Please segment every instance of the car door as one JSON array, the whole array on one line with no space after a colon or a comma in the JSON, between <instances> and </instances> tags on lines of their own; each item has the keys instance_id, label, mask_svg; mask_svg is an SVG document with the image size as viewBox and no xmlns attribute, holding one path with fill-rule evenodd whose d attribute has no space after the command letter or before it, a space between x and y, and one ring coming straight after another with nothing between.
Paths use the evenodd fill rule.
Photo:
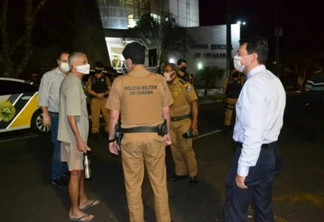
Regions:
<instances>
[{"instance_id":1,"label":"car door","mask_svg":"<svg viewBox=\"0 0 324 222\"><path fill-rule=\"evenodd\" d=\"M37 108L37 93L37 87L30 86L29 84L21 81L17 81L8 79L0 79L0 132L10 131L12 130L28 128L30 127L31 118L33 114ZM36 99L35 105L30 103Z\"/></svg>"}]
</instances>

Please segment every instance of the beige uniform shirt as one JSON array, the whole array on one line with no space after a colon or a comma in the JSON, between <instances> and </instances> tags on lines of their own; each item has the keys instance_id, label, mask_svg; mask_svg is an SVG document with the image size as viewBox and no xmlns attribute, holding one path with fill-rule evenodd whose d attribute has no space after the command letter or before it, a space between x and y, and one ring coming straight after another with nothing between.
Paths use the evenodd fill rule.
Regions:
<instances>
[{"instance_id":1,"label":"beige uniform shirt","mask_svg":"<svg viewBox=\"0 0 324 222\"><path fill-rule=\"evenodd\" d=\"M174 101L174 103L170 108L170 117L174 117L186 115L191 113L191 105L193 101L198 100L198 98L195 90L192 84L183 80L179 78L168 84Z\"/></svg>"},{"instance_id":2,"label":"beige uniform shirt","mask_svg":"<svg viewBox=\"0 0 324 222\"><path fill-rule=\"evenodd\" d=\"M77 125L80 135L83 141L87 141L88 137L89 129L89 124L88 113L87 108L86 97L83 90L81 79L74 75L69 73L67 77L63 81L60 90L60 108L59 119L58 140L69 143L76 143L74 135L70 127L68 120L68 116L76 116Z\"/></svg>"},{"instance_id":3,"label":"beige uniform shirt","mask_svg":"<svg viewBox=\"0 0 324 222\"><path fill-rule=\"evenodd\" d=\"M173 102L173 100L164 77L155 73L151 73L143 67L136 67L129 73L119 77L114 80L107 102L106 107L111 110L115 110L120 111L122 127L127 128L138 126L154 126L163 123L162 108L170 106Z\"/></svg>"}]
</instances>

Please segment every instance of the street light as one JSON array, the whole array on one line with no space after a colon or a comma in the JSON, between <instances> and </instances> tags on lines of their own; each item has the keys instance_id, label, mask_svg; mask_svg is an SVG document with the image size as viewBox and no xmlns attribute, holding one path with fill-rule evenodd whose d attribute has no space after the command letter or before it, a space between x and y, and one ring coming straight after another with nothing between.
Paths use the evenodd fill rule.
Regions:
<instances>
[{"instance_id":1,"label":"street light","mask_svg":"<svg viewBox=\"0 0 324 222\"><path fill-rule=\"evenodd\" d=\"M175 63L175 59L174 58L170 58L169 61L169 63Z\"/></svg>"},{"instance_id":2,"label":"street light","mask_svg":"<svg viewBox=\"0 0 324 222\"><path fill-rule=\"evenodd\" d=\"M247 22L243 21L238 20L237 23L239 25L246 25L246 23Z\"/></svg>"}]
</instances>

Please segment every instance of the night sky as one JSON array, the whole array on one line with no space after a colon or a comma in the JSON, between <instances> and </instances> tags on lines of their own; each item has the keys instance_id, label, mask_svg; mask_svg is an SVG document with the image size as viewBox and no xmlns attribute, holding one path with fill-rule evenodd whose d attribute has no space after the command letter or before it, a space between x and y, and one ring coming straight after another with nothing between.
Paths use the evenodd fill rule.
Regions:
<instances>
[{"instance_id":1,"label":"night sky","mask_svg":"<svg viewBox=\"0 0 324 222\"><path fill-rule=\"evenodd\" d=\"M324 20L324 3L316 0L301 1L291 0L279 0L280 4L279 16L279 24L283 31L283 36L280 37L280 47L283 53L299 53L311 56L317 53L324 52L324 32L323 28ZM231 15L233 24L239 20L246 21L246 25L242 26L241 35L244 36L263 35L269 39L270 43L274 43L274 30L276 22L273 16L275 13L275 0L232 0L232 11ZM200 10L200 26L227 24L226 23L227 0L220 0L216 1L210 0L199 0Z\"/></svg>"}]
</instances>

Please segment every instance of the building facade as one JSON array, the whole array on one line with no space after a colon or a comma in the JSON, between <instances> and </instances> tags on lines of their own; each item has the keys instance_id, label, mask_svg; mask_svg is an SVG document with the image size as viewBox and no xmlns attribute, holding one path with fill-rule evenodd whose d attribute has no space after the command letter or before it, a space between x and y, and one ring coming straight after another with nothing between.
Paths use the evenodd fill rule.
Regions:
<instances>
[{"instance_id":1,"label":"building facade","mask_svg":"<svg viewBox=\"0 0 324 222\"><path fill-rule=\"evenodd\" d=\"M185 27L195 27L199 26L199 11L198 0L97 0L98 5L103 26L106 29L126 29L130 27L134 27L141 16L146 13L150 13L154 18L159 19L166 13L171 13L176 19L179 25Z\"/></svg>"},{"instance_id":2,"label":"building facade","mask_svg":"<svg viewBox=\"0 0 324 222\"><path fill-rule=\"evenodd\" d=\"M127 43L124 39L125 31L129 28L136 26L136 22L140 19L143 14L149 13L154 18L158 20L165 19L163 15L171 14L176 20L179 25L183 27L199 27L199 0L97 0L97 4L100 12L101 21L106 34L106 41L111 65L118 71L120 71L124 60L121 53Z\"/></svg>"},{"instance_id":3,"label":"building facade","mask_svg":"<svg viewBox=\"0 0 324 222\"><path fill-rule=\"evenodd\" d=\"M226 55L227 51L226 38L226 25L210 26L199 26L199 9L198 0L97 0L98 5L100 12L103 26L105 30L105 38L112 67L118 71L122 71L123 60L122 51L127 43L129 43L126 30L131 27L134 27L143 13L150 13L152 17L158 19L163 19L164 13L171 13L179 25L187 28L187 32L196 43L185 55L170 54L168 58L169 62L176 63L178 59L185 58L188 62L188 72L195 74L200 68L216 66L225 70L226 68ZM233 58L239 46L240 32L240 24L231 24L232 48L231 55ZM146 64L148 66L148 58Z\"/></svg>"}]
</instances>

